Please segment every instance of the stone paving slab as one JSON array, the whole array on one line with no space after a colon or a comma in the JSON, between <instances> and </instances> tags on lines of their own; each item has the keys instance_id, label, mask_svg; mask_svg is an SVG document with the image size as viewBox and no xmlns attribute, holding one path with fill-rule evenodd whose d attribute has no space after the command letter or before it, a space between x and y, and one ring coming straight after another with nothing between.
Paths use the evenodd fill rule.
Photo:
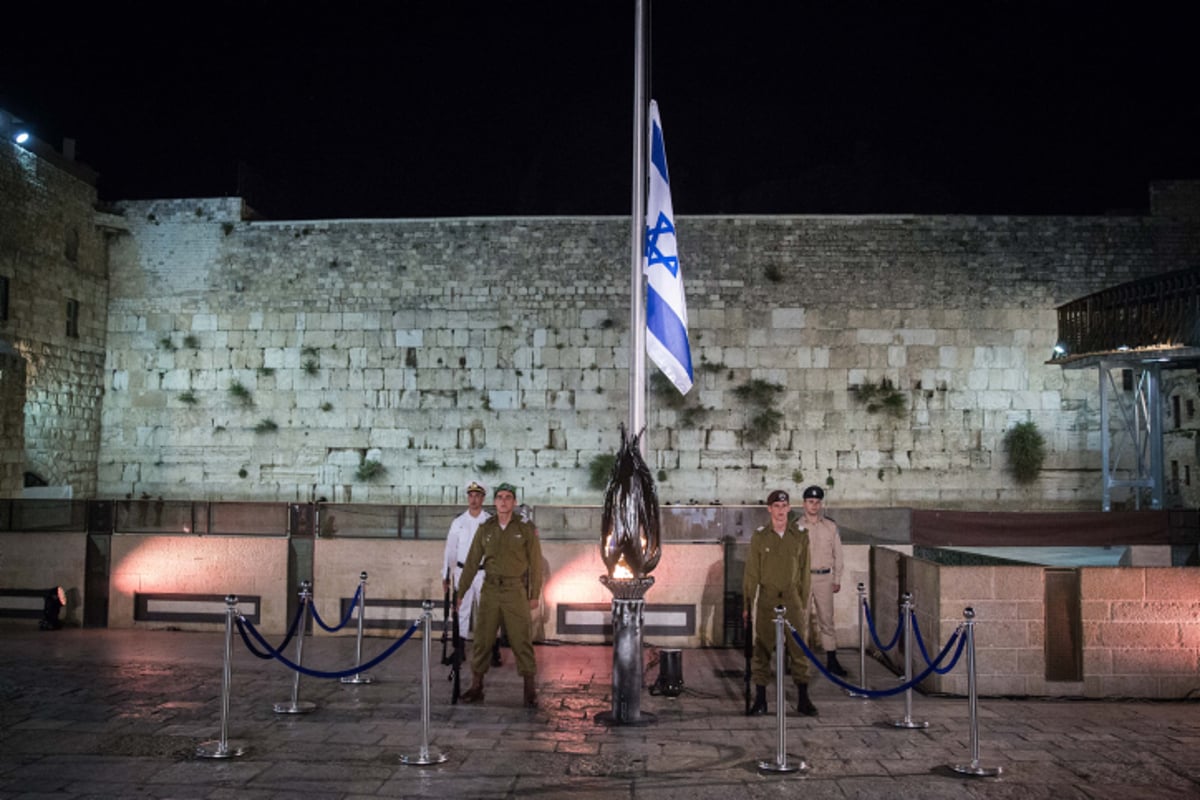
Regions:
<instances>
[{"instance_id":1,"label":"stone paving slab","mask_svg":"<svg viewBox=\"0 0 1200 800\"><path fill-rule=\"evenodd\" d=\"M643 694L642 709L652 724L610 727L595 722L596 714L611 710L611 647L538 645L540 705L536 711L521 707L521 682L509 653L504 666L488 674L484 705L451 705L447 669L433 658L428 748L447 761L431 766L403 766L401 757L421 754L421 641L412 640L370 673L377 682L356 686L303 677L299 697L318 705L311 715L275 714L273 705L291 700L293 674L277 662L255 658L235 639L228 742L250 748L241 759L197 759L196 745L220 737L222 635L168 631L68 629L54 632L0 627L0 800L143 798L359 800L396 797L531 798L778 798L1077 798L1200 798L1200 704L1189 702L1124 702L981 699L979 706L980 761L1004 769L1000 778L966 778L948 767L970 761L970 725L966 698L914 695L912 716L929 727L907 731L891 724L904 716L903 695L868 701L849 697L825 679L814 679L811 690L820 718L786 717L788 762L808 765L807 775L761 773L758 761L774 761L779 748L777 717L744 717L741 652L731 650L683 650L684 691L677 699ZM327 671L353 666L354 639L322 637L305 642L305 665ZM867 683L874 688L897 686L897 676L868 660ZM647 646L647 684L657 678L656 649ZM364 660L387 647L389 639L365 640ZM842 661L857 666L857 653Z\"/></svg>"}]
</instances>

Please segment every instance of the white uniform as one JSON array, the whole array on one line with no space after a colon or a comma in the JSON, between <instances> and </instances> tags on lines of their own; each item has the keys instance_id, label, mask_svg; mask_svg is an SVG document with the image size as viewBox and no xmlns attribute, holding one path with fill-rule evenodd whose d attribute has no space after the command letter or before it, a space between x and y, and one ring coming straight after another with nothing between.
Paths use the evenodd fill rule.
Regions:
<instances>
[{"instance_id":1,"label":"white uniform","mask_svg":"<svg viewBox=\"0 0 1200 800\"><path fill-rule=\"evenodd\" d=\"M447 534L442 571L443 578L449 570L452 586L457 586L463 567L463 562L466 558L476 532L480 525L490 517L489 513L481 510L477 516L472 517L469 511L465 511L453 520ZM474 608L477 603L484 578L484 571L480 570L463 596L459 612L460 636L465 639L472 639L471 623Z\"/></svg>"}]
</instances>

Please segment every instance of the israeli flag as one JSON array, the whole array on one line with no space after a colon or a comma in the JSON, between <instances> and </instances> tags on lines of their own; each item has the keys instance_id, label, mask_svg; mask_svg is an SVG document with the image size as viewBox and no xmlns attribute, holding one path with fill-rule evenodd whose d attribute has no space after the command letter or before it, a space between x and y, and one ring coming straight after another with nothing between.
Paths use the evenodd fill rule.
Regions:
<instances>
[{"instance_id":1,"label":"israeli flag","mask_svg":"<svg viewBox=\"0 0 1200 800\"><path fill-rule=\"evenodd\" d=\"M647 353L680 392L685 395L693 386L693 371L687 332L687 314L683 283L678 254L663 133L657 104L652 99L650 106L648 192L644 260L644 270L647 281L646 295Z\"/></svg>"}]
</instances>

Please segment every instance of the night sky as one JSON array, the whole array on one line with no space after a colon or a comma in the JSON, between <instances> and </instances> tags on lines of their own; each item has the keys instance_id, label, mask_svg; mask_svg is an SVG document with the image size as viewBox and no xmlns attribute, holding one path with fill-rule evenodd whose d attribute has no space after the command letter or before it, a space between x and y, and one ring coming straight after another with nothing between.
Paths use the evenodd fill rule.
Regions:
<instances>
[{"instance_id":1,"label":"night sky","mask_svg":"<svg viewBox=\"0 0 1200 800\"><path fill-rule=\"evenodd\" d=\"M5 10L0 107L22 116L47 143L75 138L78 158L99 171L101 199L243 195L274 219L540 214L628 214L631 207L633 1L507 2L416 2L320 4L316 6L246 1L162 5L21 3ZM1181 5L1076 3L720 3L659 0L653 4L651 94L660 102L676 213L979 213L1082 214L1146 210L1148 181L1200 177L1200 122L1193 29Z\"/></svg>"}]
</instances>

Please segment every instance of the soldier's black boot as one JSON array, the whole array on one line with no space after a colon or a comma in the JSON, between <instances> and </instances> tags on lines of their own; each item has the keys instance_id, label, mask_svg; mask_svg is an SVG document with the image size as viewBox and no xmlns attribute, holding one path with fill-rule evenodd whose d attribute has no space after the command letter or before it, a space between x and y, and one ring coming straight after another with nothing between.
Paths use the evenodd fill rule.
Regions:
<instances>
[{"instance_id":1,"label":"soldier's black boot","mask_svg":"<svg viewBox=\"0 0 1200 800\"><path fill-rule=\"evenodd\" d=\"M756 685L755 698L753 703L747 715L765 715L767 712L766 689L765 685Z\"/></svg>"},{"instance_id":2,"label":"soldier's black boot","mask_svg":"<svg viewBox=\"0 0 1200 800\"><path fill-rule=\"evenodd\" d=\"M796 686L798 694L797 707L797 712L806 716L817 716L819 712L808 697L807 684L802 682L796 682Z\"/></svg>"},{"instance_id":3,"label":"soldier's black boot","mask_svg":"<svg viewBox=\"0 0 1200 800\"><path fill-rule=\"evenodd\" d=\"M483 702L484 698L484 691L482 674L473 675L471 687L461 695L460 699L465 703Z\"/></svg>"},{"instance_id":4,"label":"soldier's black boot","mask_svg":"<svg viewBox=\"0 0 1200 800\"><path fill-rule=\"evenodd\" d=\"M491 659L491 666L498 667L502 665L502 660L500 650L500 643L498 639L493 644Z\"/></svg>"},{"instance_id":5,"label":"soldier's black boot","mask_svg":"<svg viewBox=\"0 0 1200 800\"><path fill-rule=\"evenodd\" d=\"M838 677L845 677L849 674L843 667L838 660L836 651L830 651L826 652L827 658L827 671L831 674Z\"/></svg>"},{"instance_id":6,"label":"soldier's black boot","mask_svg":"<svg viewBox=\"0 0 1200 800\"><path fill-rule=\"evenodd\" d=\"M537 708L537 695L534 676L530 675L524 676L524 705L529 708Z\"/></svg>"}]
</instances>

